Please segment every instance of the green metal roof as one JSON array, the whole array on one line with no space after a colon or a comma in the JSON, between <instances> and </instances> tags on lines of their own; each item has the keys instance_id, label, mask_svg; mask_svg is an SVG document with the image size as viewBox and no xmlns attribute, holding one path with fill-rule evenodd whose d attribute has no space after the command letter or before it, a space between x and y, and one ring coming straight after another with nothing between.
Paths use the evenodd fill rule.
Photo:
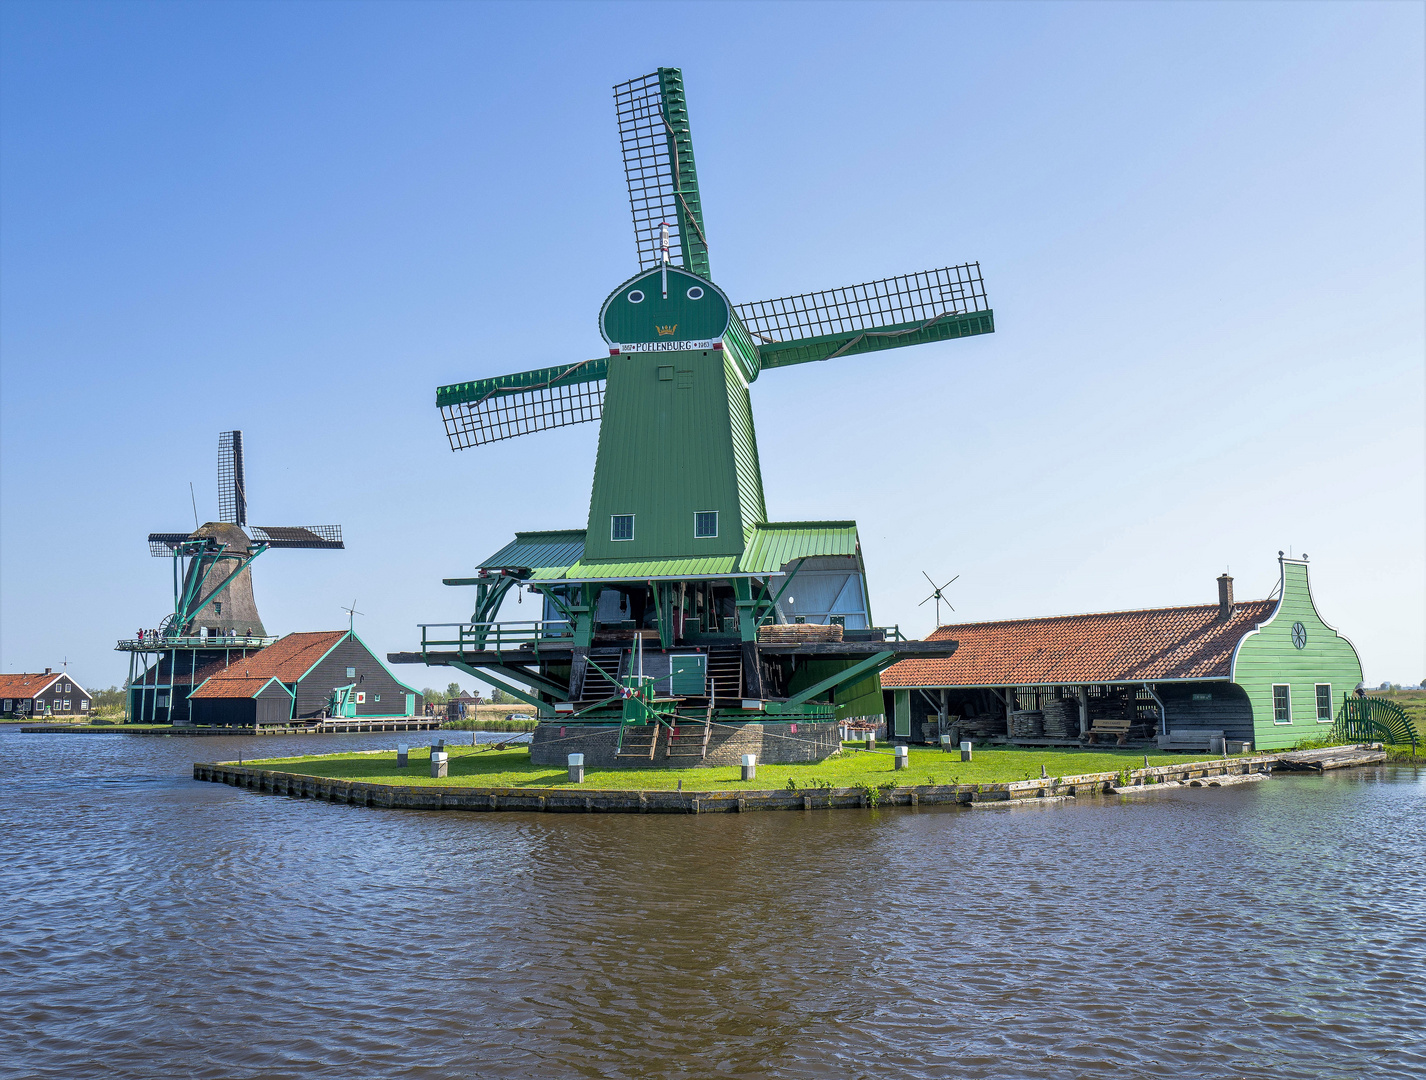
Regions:
<instances>
[{"instance_id":1,"label":"green metal roof","mask_svg":"<svg viewBox=\"0 0 1426 1080\"><path fill-rule=\"evenodd\" d=\"M823 521L813 522L758 523L754 528L741 561L741 571L752 573L778 573L789 561L814 556L854 556L858 554L857 528L854 521Z\"/></svg>"},{"instance_id":2,"label":"green metal roof","mask_svg":"<svg viewBox=\"0 0 1426 1080\"><path fill-rule=\"evenodd\" d=\"M669 559L650 559L613 563L577 563L562 574L549 576L575 580L645 580L655 578L672 578L683 579L715 577L738 573L738 557L731 555Z\"/></svg>"},{"instance_id":3,"label":"green metal roof","mask_svg":"<svg viewBox=\"0 0 1426 1080\"><path fill-rule=\"evenodd\" d=\"M477 565L487 569L516 567L533 569L552 568L562 571L579 561L584 551L585 530L558 530L560 531L518 532L511 543ZM562 573L544 576L562 576Z\"/></svg>"}]
</instances>

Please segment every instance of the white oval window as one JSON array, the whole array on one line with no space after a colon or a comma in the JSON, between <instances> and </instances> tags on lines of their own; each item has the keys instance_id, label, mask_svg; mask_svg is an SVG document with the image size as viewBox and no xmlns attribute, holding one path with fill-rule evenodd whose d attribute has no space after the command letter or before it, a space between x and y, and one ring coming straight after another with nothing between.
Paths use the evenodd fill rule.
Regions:
<instances>
[{"instance_id":1,"label":"white oval window","mask_svg":"<svg viewBox=\"0 0 1426 1080\"><path fill-rule=\"evenodd\" d=\"M702 298L704 294L704 290L700 287L694 286L687 291L687 295L690 300L697 300Z\"/></svg>"},{"instance_id":2,"label":"white oval window","mask_svg":"<svg viewBox=\"0 0 1426 1080\"><path fill-rule=\"evenodd\" d=\"M628 302L636 304L642 302L644 299L644 295L642 291L634 290L627 295Z\"/></svg>"}]
</instances>

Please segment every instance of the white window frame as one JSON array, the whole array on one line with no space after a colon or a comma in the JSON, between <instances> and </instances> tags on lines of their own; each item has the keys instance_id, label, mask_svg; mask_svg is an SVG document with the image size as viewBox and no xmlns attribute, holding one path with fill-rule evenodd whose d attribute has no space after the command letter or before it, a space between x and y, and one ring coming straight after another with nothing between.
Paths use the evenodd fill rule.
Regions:
<instances>
[{"instance_id":1,"label":"white window frame","mask_svg":"<svg viewBox=\"0 0 1426 1080\"><path fill-rule=\"evenodd\" d=\"M345 677L349 679L356 679L356 671L355 667L349 666L345 670L346 673Z\"/></svg>"},{"instance_id":2,"label":"white window frame","mask_svg":"<svg viewBox=\"0 0 1426 1080\"><path fill-rule=\"evenodd\" d=\"M82 711L88 711L90 706L90 701L87 699L81 699L80 707Z\"/></svg>"},{"instance_id":3,"label":"white window frame","mask_svg":"<svg viewBox=\"0 0 1426 1080\"><path fill-rule=\"evenodd\" d=\"M719 513L716 509L709 511L695 511L694 534L695 539L707 539L718 538L719 532ZM699 518L705 515L712 515L713 527L713 532L705 534L698 531Z\"/></svg>"},{"instance_id":4,"label":"white window frame","mask_svg":"<svg viewBox=\"0 0 1426 1080\"><path fill-rule=\"evenodd\" d=\"M364 704L366 697L365 692L357 692L355 695L357 705Z\"/></svg>"},{"instance_id":5,"label":"white window frame","mask_svg":"<svg viewBox=\"0 0 1426 1080\"><path fill-rule=\"evenodd\" d=\"M14 703L14 699L3 699L3 712L11 712L15 711Z\"/></svg>"},{"instance_id":6,"label":"white window frame","mask_svg":"<svg viewBox=\"0 0 1426 1080\"><path fill-rule=\"evenodd\" d=\"M71 699L63 699L63 710L67 712L71 710Z\"/></svg>"},{"instance_id":7,"label":"white window frame","mask_svg":"<svg viewBox=\"0 0 1426 1080\"><path fill-rule=\"evenodd\" d=\"M611 542L632 542L635 537L635 514L613 514L611 518L611 529L610 536ZM627 519L629 526L629 535L624 537L616 535L616 522Z\"/></svg>"},{"instance_id":8,"label":"white window frame","mask_svg":"<svg viewBox=\"0 0 1426 1080\"><path fill-rule=\"evenodd\" d=\"M1281 725L1290 725L1292 720L1291 684L1272 684L1274 724ZM1278 719L1277 710L1277 689L1285 690L1286 708L1286 719Z\"/></svg>"},{"instance_id":9,"label":"white window frame","mask_svg":"<svg viewBox=\"0 0 1426 1080\"><path fill-rule=\"evenodd\" d=\"M1332 723L1332 687L1330 683L1320 683L1314 685L1314 705L1318 723ZM1327 691L1327 716L1322 716L1322 700L1320 692L1324 687Z\"/></svg>"}]
</instances>

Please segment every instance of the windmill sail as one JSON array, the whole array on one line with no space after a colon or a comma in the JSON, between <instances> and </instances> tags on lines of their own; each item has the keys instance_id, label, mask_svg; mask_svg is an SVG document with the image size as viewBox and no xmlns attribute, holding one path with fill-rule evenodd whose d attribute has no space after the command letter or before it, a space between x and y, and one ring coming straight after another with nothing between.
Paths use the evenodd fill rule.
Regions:
<instances>
[{"instance_id":1,"label":"windmill sail","mask_svg":"<svg viewBox=\"0 0 1426 1080\"><path fill-rule=\"evenodd\" d=\"M344 549L340 525L318 525L297 527L251 527L249 531L256 543L265 543L270 548Z\"/></svg>"},{"instance_id":2,"label":"windmill sail","mask_svg":"<svg viewBox=\"0 0 1426 1080\"><path fill-rule=\"evenodd\" d=\"M464 449L535 432L600 420L602 414L608 358L599 358L574 364L443 386L437 390L437 400L452 450Z\"/></svg>"},{"instance_id":3,"label":"windmill sail","mask_svg":"<svg viewBox=\"0 0 1426 1080\"><path fill-rule=\"evenodd\" d=\"M246 504L245 477L242 430L220 432L218 473L219 489L219 521L240 525L246 525Z\"/></svg>"},{"instance_id":4,"label":"windmill sail","mask_svg":"<svg viewBox=\"0 0 1426 1080\"><path fill-rule=\"evenodd\" d=\"M614 89L620 143L632 211L636 246L641 270L654 267L662 261L662 225L669 224L669 262L685 266L701 276L709 278L708 251L680 68L660 68L657 72L617 85Z\"/></svg>"},{"instance_id":5,"label":"windmill sail","mask_svg":"<svg viewBox=\"0 0 1426 1080\"><path fill-rule=\"evenodd\" d=\"M970 263L828 290L738 305L735 311L759 348L762 369L771 368L994 331L993 315L988 306L979 263Z\"/></svg>"}]
</instances>

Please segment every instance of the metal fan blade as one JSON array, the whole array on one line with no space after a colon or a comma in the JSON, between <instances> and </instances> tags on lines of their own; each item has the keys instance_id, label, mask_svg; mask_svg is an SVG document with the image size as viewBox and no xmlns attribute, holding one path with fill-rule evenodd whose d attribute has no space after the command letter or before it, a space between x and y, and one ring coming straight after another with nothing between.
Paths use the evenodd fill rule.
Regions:
<instances>
[{"instance_id":1,"label":"metal fan blade","mask_svg":"<svg viewBox=\"0 0 1426 1080\"><path fill-rule=\"evenodd\" d=\"M994 330L993 312L988 306L979 264L970 263L834 289L738 305L735 310L758 346L763 368L784 366L990 332Z\"/></svg>"},{"instance_id":2,"label":"metal fan blade","mask_svg":"<svg viewBox=\"0 0 1426 1080\"><path fill-rule=\"evenodd\" d=\"M927 580L933 587L935 590L937 587L933 579L930 578L927 572L923 571L923 575Z\"/></svg>"},{"instance_id":3,"label":"metal fan blade","mask_svg":"<svg viewBox=\"0 0 1426 1080\"><path fill-rule=\"evenodd\" d=\"M317 526L260 527L254 526L249 529L254 541L266 543L270 548L344 549L340 525L321 525Z\"/></svg>"},{"instance_id":4,"label":"metal fan blade","mask_svg":"<svg viewBox=\"0 0 1426 1080\"><path fill-rule=\"evenodd\" d=\"M147 538L152 557L172 557L175 548L180 544L191 539L192 533L150 533Z\"/></svg>"},{"instance_id":5,"label":"metal fan blade","mask_svg":"<svg viewBox=\"0 0 1426 1080\"><path fill-rule=\"evenodd\" d=\"M660 68L657 72L614 86L619 137L632 213L640 270L658 266L662 259L661 230L666 222L669 227L669 258L672 263L683 266L704 277L709 277L708 256L687 109L680 68Z\"/></svg>"},{"instance_id":6,"label":"metal fan blade","mask_svg":"<svg viewBox=\"0 0 1426 1080\"><path fill-rule=\"evenodd\" d=\"M219 521L240 525L246 525L246 506L245 475L242 430L235 430L220 433L219 442L218 482L219 486Z\"/></svg>"},{"instance_id":7,"label":"metal fan blade","mask_svg":"<svg viewBox=\"0 0 1426 1080\"><path fill-rule=\"evenodd\" d=\"M578 363L439 387L436 397L453 451L574 424L600 420L609 360L605 357Z\"/></svg>"}]
</instances>

